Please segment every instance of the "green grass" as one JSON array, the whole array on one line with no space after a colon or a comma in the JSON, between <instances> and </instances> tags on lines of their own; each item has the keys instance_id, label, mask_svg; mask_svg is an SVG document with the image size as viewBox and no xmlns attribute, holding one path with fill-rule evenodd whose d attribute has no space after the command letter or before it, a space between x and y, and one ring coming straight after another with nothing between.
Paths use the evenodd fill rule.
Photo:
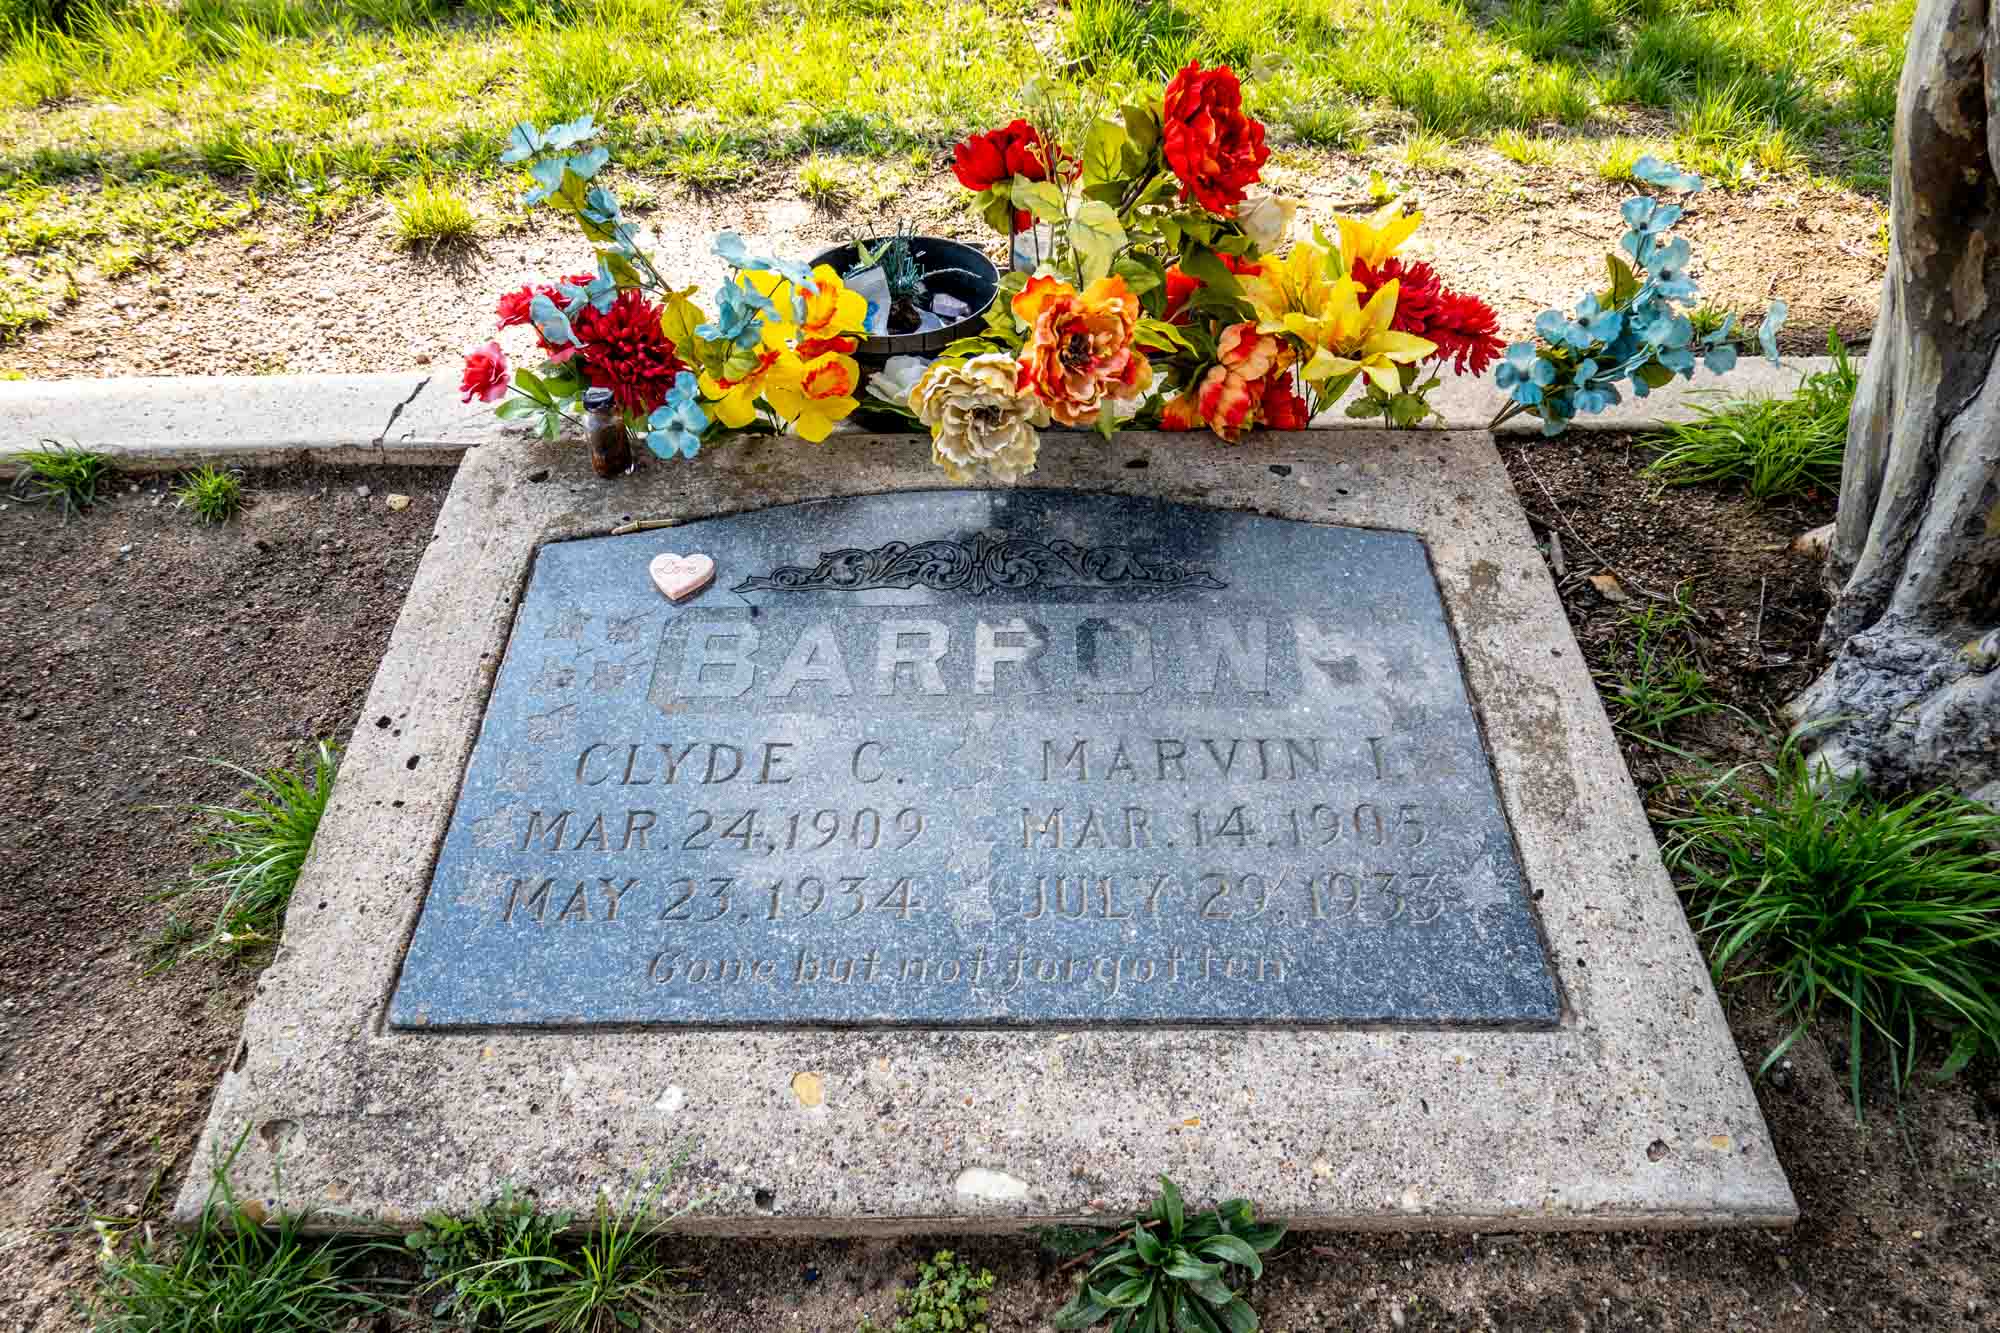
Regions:
<instances>
[{"instance_id":1,"label":"green grass","mask_svg":"<svg viewBox=\"0 0 2000 1333\"><path fill-rule=\"evenodd\" d=\"M1696 643L1691 630L1692 613L1683 589L1672 603L1651 602L1625 614L1627 635L1611 668L1598 674L1599 684L1613 715L1614 724L1623 732L1662 745L1669 730L1682 720L1717 712L1721 707L1696 656Z\"/></svg>"},{"instance_id":2,"label":"green grass","mask_svg":"<svg viewBox=\"0 0 2000 1333\"><path fill-rule=\"evenodd\" d=\"M232 470L223 470L209 464L184 474L171 489L178 503L192 512L199 523L221 523L239 512L243 502L243 488L240 474Z\"/></svg>"},{"instance_id":3,"label":"green grass","mask_svg":"<svg viewBox=\"0 0 2000 1333\"><path fill-rule=\"evenodd\" d=\"M12 461L19 467L11 491L18 497L32 502L53 501L59 503L65 523L72 513L81 512L95 503L99 486L116 473L105 455L45 440L37 449L18 455Z\"/></svg>"},{"instance_id":4,"label":"green grass","mask_svg":"<svg viewBox=\"0 0 2000 1333\"><path fill-rule=\"evenodd\" d=\"M420 179L409 183L391 199L399 244L413 248L432 248L470 243L478 237L479 228L478 217L471 204L461 193L427 179Z\"/></svg>"},{"instance_id":5,"label":"green grass","mask_svg":"<svg viewBox=\"0 0 2000 1333\"><path fill-rule=\"evenodd\" d=\"M1023 113L1022 80L1037 73L1068 89L1150 85L1191 59L1273 71L1246 91L1251 109L1298 143L1355 149L1365 124L1388 121L1453 141L1558 125L1602 131L1601 117L1632 105L1671 108L1680 145L1732 179L1802 165L1875 183L1882 181L1911 0L1512 0L1498 11L1445 0L1080 0L1056 12L1028 0L475 0L130 0L114 7L82 8L67 30L18 27L0 37L0 210L6 257L33 259L37 277L59 252L79 263L180 243L274 199L312 221L422 182L437 190L514 182L497 160L507 125L591 112L607 129L607 144L627 168L717 189L817 152L881 159L919 152L935 167L953 140ZM150 196L114 221L114 200L137 188Z\"/></svg>"},{"instance_id":6,"label":"green grass","mask_svg":"<svg viewBox=\"0 0 2000 1333\"><path fill-rule=\"evenodd\" d=\"M1557 158L1560 146L1555 140L1539 135L1530 135L1514 129L1504 129L1494 136L1493 146L1501 156L1520 165L1535 166L1552 164Z\"/></svg>"},{"instance_id":7,"label":"green grass","mask_svg":"<svg viewBox=\"0 0 2000 1333\"><path fill-rule=\"evenodd\" d=\"M2000 840L2000 815L1947 793L1882 800L1851 784L1832 784L1790 743L1773 763L1731 771L1693 790L1691 813L1668 821L1667 863L1685 878L1691 920L1708 941L1716 975L1767 976L1792 1028L1763 1061L1761 1074L1824 1013L1838 1015L1845 1029L1851 1098L1860 1117L1864 1050L1885 1050L1892 1086L1901 1095L1925 1050L1946 1049L1938 1075L1946 1078L1981 1053L2000 1056L2000 860L1990 848Z\"/></svg>"},{"instance_id":8,"label":"green grass","mask_svg":"<svg viewBox=\"0 0 2000 1333\"><path fill-rule=\"evenodd\" d=\"M1442 135L1429 131L1420 130L1407 137L1401 146L1401 156L1405 165L1413 170L1432 171L1446 171L1451 169L1454 160L1449 142Z\"/></svg>"},{"instance_id":9,"label":"green grass","mask_svg":"<svg viewBox=\"0 0 2000 1333\"><path fill-rule=\"evenodd\" d=\"M223 896L211 931L176 957L183 958L214 952L237 955L273 946L334 784L338 751L322 740L302 773L280 768L260 775L221 760L208 761L245 779L250 785L238 795L239 805L196 805L193 811L211 821L201 836L216 855L195 867L189 883L162 896L173 898L192 892Z\"/></svg>"},{"instance_id":10,"label":"green grass","mask_svg":"<svg viewBox=\"0 0 2000 1333\"><path fill-rule=\"evenodd\" d=\"M267 1219L244 1208L234 1196L225 1174L236 1152L217 1168L198 1224L187 1234L152 1236L150 1228L121 1248L110 1235L92 1311L96 1333L326 1333L389 1307L352 1274L358 1263L394 1248L382 1243L306 1235L302 1217Z\"/></svg>"},{"instance_id":11,"label":"green grass","mask_svg":"<svg viewBox=\"0 0 2000 1333\"><path fill-rule=\"evenodd\" d=\"M1656 440L1661 454L1647 466L1646 474L1672 486L1718 481L1741 483L1753 499L1763 500L1838 489L1846 439L1848 414L1860 375L1835 333L1829 331L1829 350L1836 364L1806 377L1796 395L1781 399L1753 399L1697 408L1698 420L1672 425Z\"/></svg>"},{"instance_id":12,"label":"green grass","mask_svg":"<svg viewBox=\"0 0 2000 1333\"><path fill-rule=\"evenodd\" d=\"M809 202L820 208L831 210L847 202L855 192L851 174L836 161L815 154L800 164L796 173L796 183L800 194Z\"/></svg>"},{"instance_id":13,"label":"green grass","mask_svg":"<svg viewBox=\"0 0 2000 1333\"><path fill-rule=\"evenodd\" d=\"M427 1281L422 1293L435 1313L449 1313L463 1324L506 1329L550 1329L560 1333L591 1333L652 1325L662 1317L684 1271L667 1266L659 1253L658 1232L704 1202L694 1199L663 1218L654 1210L673 1177L678 1161L647 1190L634 1185L617 1204L600 1192L594 1219L579 1237L564 1234L572 1219L566 1214L546 1215L504 1189L500 1199L468 1220L434 1216L405 1243L424 1258Z\"/></svg>"}]
</instances>

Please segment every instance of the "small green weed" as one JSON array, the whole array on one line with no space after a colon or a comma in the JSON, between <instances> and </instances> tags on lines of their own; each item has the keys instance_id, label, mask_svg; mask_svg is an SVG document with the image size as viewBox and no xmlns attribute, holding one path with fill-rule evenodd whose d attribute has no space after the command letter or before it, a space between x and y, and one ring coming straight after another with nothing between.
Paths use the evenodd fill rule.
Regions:
<instances>
[{"instance_id":1,"label":"small green weed","mask_svg":"<svg viewBox=\"0 0 2000 1333\"><path fill-rule=\"evenodd\" d=\"M558 1333L598 1333L618 1328L636 1329L663 1316L667 1300L684 1271L668 1267L657 1255L656 1230L700 1205L694 1199L666 1218L654 1219L652 1210L674 1174L671 1168L643 1195L636 1186L615 1206L600 1193L594 1223L580 1239L561 1238L551 1248L538 1222L518 1240L508 1241L519 1251L439 1274L432 1287L450 1286L453 1291L477 1290L490 1298L485 1311L499 1314L504 1329L551 1329ZM419 1237L435 1232L434 1222ZM467 1245L451 1247L464 1255Z\"/></svg>"},{"instance_id":2,"label":"small green weed","mask_svg":"<svg viewBox=\"0 0 2000 1333\"><path fill-rule=\"evenodd\" d=\"M307 773L279 769L260 775L221 760L207 761L247 779L252 785L240 794L241 806L197 805L192 810L216 822L202 838L222 855L196 866L189 884L160 896L170 898L194 891L220 891L225 897L208 937L179 955L183 958L219 950L233 954L272 944L280 931L286 909L331 794L336 772L338 750L321 740Z\"/></svg>"},{"instance_id":3,"label":"small green weed","mask_svg":"<svg viewBox=\"0 0 2000 1333\"><path fill-rule=\"evenodd\" d=\"M490 1315L497 1322L547 1288L555 1286L565 1273L559 1252L560 1238L572 1219L568 1213L542 1214L531 1199L517 1195L506 1185L497 1200L462 1220L443 1213L426 1217L424 1228L406 1237L406 1247L422 1256L426 1292L443 1291L431 1312L434 1318L453 1318L465 1325L481 1327Z\"/></svg>"},{"instance_id":4,"label":"small green weed","mask_svg":"<svg viewBox=\"0 0 2000 1333\"><path fill-rule=\"evenodd\" d=\"M282 1333L350 1327L350 1321L388 1308L381 1299L345 1276L361 1259L392 1248L381 1243L306 1236L304 1217L280 1217L274 1226L237 1203L226 1174L242 1146L242 1141L216 1169L202 1213L191 1233L154 1239L149 1228L122 1254L107 1232L103 1268L92 1311L96 1333Z\"/></svg>"},{"instance_id":5,"label":"small green weed","mask_svg":"<svg viewBox=\"0 0 2000 1333\"><path fill-rule=\"evenodd\" d=\"M1494 136L1493 145L1496 151L1509 160L1522 165L1547 165L1556 159L1558 147L1556 141L1541 135L1529 135L1515 129L1504 129Z\"/></svg>"},{"instance_id":6,"label":"small green weed","mask_svg":"<svg viewBox=\"0 0 2000 1333\"><path fill-rule=\"evenodd\" d=\"M1697 407L1698 420L1670 426L1661 439L1661 455L1649 464L1645 472L1671 486L1720 481L1741 481L1753 499L1763 500L1838 488L1846 442L1848 415L1860 376L1835 331L1829 331L1828 349L1836 364L1806 377L1797 393L1786 399L1750 399L1713 407Z\"/></svg>"},{"instance_id":7,"label":"small green weed","mask_svg":"<svg viewBox=\"0 0 2000 1333\"><path fill-rule=\"evenodd\" d=\"M1640 141L1626 137L1616 137L1598 144L1594 168L1599 179L1616 183L1630 183L1636 181L1635 169L1637 162L1650 151Z\"/></svg>"},{"instance_id":8,"label":"small green weed","mask_svg":"<svg viewBox=\"0 0 2000 1333\"><path fill-rule=\"evenodd\" d=\"M1796 1023L1759 1066L1762 1074L1797 1041L1825 1007L1846 1011L1851 1099L1859 1120L1864 1042L1886 1045L1892 1085L1899 1095L1913 1074L1928 1030L1950 1034L1950 1048L1936 1077L1948 1079L1980 1053L2000 1054L2000 859L1989 848L2000 839L2000 815L1944 791L1896 799L1877 798L1851 782L1834 784L1789 740L1772 763L1732 770L1693 790L1691 814L1667 821L1666 863L1691 881L1685 888L1694 925L1711 941L1713 967L1719 978L1737 962L1752 965L1743 975L1771 977L1784 1013Z\"/></svg>"},{"instance_id":9,"label":"small green weed","mask_svg":"<svg viewBox=\"0 0 2000 1333\"><path fill-rule=\"evenodd\" d=\"M1406 166L1414 170L1442 172L1452 169L1451 143L1441 134L1426 130L1420 130L1411 134L1403 143L1401 155Z\"/></svg>"},{"instance_id":10,"label":"small green weed","mask_svg":"<svg viewBox=\"0 0 2000 1333\"><path fill-rule=\"evenodd\" d=\"M1672 604L1650 602L1642 609L1625 613L1630 636L1621 647L1615 668L1597 674L1619 729L1656 743L1662 741L1670 728L1682 719L1714 713L1721 708L1695 656L1695 644L1690 628L1692 612L1682 588Z\"/></svg>"},{"instance_id":11,"label":"small green weed","mask_svg":"<svg viewBox=\"0 0 2000 1333\"><path fill-rule=\"evenodd\" d=\"M901 1314L890 1327L889 1333L987 1333L988 1295L995 1282L994 1274L982 1268L976 1274L970 1265L947 1250L941 1250L919 1266L917 1285L899 1290L896 1299ZM857 1333L881 1333L871 1318L864 1317Z\"/></svg>"},{"instance_id":12,"label":"small green weed","mask_svg":"<svg viewBox=\"0 0 2000 1333\"><path fill-rule=\"evenodd\" d=\"M24 330L47 322L51 316L47 293L33 280L8 272L0 271L0 344L11 342Z\"/></svg>"},{"instance_id":13,"label":"small green weed","mask_svg":"<svg viewBox=\"0 0 2000 1333\"><path fill-rule=\"evenodd\" d=\"M846 202L852 196L853 186L849 174L837 161L814 154L799 165L796 176L798 187L802 196L816 207L831 210Z\"/></svg>"},{"instance_id":14,"label":"small green weed","mask_svg":"<svg viewBox=\"0 0 2000 1333\"><path fill-rule=\"evenodd\" d=\"M1285 1234L1283 1225L1256 1225L1251 1204L1238 1198L1201 1213L1188 1216L1180 1191L1163 1175L1161 1196L1128 1229L1112 1236L1069 1300L1052 1319L1056 1329L1078 1330L1111 1320L1111 1333L1168 1333L1172 1330L1249 1332L1257 1327L1256 1317L1238 1288L1262 1276L1262 1259ZM1237 1268L1247 1275L1230 1284Z\"/></svg>"},{"instance_id":15,"label":"small green weed","mask_svg":"<svg viewBox=\"0 0 2000 1333\"><path fill-rule=\"evenodd\" d=\"M456 191L426 179L411 181L391 202L396 220L397 240L406 247L423 248L466 244L476 239L479 231L478 217L469 201Z\"/></svg>"},{"instance_id":16,"label":"small green weed","mask_svg":"<svg viewBox=\"0 0 2000 1333\"><path fill-rule=\"evenodd\" d=\"M171 490L179 505L192 511L198 522L223 522L238 512L244 502L241 476L237 471L219 469L210 463L184 474Z\"/></svg>"},{"instance_id":17,"label":"small green weed","mask_svg":"<svg viewBox=\"0 0 2000 1333\"><path fill-rule=\"evenodd\" d=\"M17 497L29 501L55 500L60 503L64 521L72 514L88 508L96 502L98 486L114 473L109 460L103 455L52 441L44 441L36 450L16 456L12 461L19 467L11 488Z\"/></svg>"}]
</instances>

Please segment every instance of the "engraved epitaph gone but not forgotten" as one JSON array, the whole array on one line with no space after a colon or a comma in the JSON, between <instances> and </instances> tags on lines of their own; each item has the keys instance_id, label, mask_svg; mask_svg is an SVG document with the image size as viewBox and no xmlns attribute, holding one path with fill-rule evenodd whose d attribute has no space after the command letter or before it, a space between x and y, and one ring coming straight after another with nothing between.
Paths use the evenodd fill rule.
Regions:
<instances>
[{"instance_id":1,"label":"engraved epitaph gone but not forgotten","mask_svg":"<svg viewBox=\"0 0 2000 1333\"><path fill-rule=\"evenodd\" d=\"M1560 1004L1424 548L1413 536L1285 521L1122 497L1008 490L912 493L806 503L652 533L552 543L540 551L390 1009L398 1028L626 1024L1437 1023L1551 1025ZM716 583L678 607L654 592L646 566L667 547L714 556Z\"/></svg>"}]
</instances>

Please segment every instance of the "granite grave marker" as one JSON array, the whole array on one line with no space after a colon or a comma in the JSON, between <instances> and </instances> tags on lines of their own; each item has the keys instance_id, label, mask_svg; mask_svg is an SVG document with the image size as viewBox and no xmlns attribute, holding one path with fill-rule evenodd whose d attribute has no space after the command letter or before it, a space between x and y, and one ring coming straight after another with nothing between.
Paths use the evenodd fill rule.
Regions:
<instances>
[{"instance_id":1,"label":"granite grave marker","mask_svg":"<svg viewBox=\"0 0 2000 1333\"><path fill-rule=\"evenodd\" d=\"M1408 533L1342 528L1123 497L1052 491L935 491L810 502L640 534L553 542L539 550L389 1013L400 1029L617 1024L1451 1024L1550 1027L1561 1006L1424 545ZM647 565L666 550L714 557L715 583L678 606L655 591Z\"/></svg>"}]
</instances>

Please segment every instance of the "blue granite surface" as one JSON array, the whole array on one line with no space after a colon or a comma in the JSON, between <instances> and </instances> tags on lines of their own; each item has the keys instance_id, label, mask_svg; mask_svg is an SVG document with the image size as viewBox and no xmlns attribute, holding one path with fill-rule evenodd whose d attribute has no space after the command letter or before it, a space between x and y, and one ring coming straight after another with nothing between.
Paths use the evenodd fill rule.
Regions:
<instances>
[{"instance_id":1,"label":"blue granite surface","mask_svg":"<svg viewBox=\"0 0 2000 1333\"><path fill-rule=\"evenodd\" d=\"M905 493L800 504L643 534L552 543L539 552L389 1015L400 1028L622 1024L1554 1024L1560 1003L1423 545L1408 534L1320 526L1138 499L1042 491ZM653 590L646 566L662 550L713 555L715 583L678 607Z\"/></svg>"}]
</instances>

